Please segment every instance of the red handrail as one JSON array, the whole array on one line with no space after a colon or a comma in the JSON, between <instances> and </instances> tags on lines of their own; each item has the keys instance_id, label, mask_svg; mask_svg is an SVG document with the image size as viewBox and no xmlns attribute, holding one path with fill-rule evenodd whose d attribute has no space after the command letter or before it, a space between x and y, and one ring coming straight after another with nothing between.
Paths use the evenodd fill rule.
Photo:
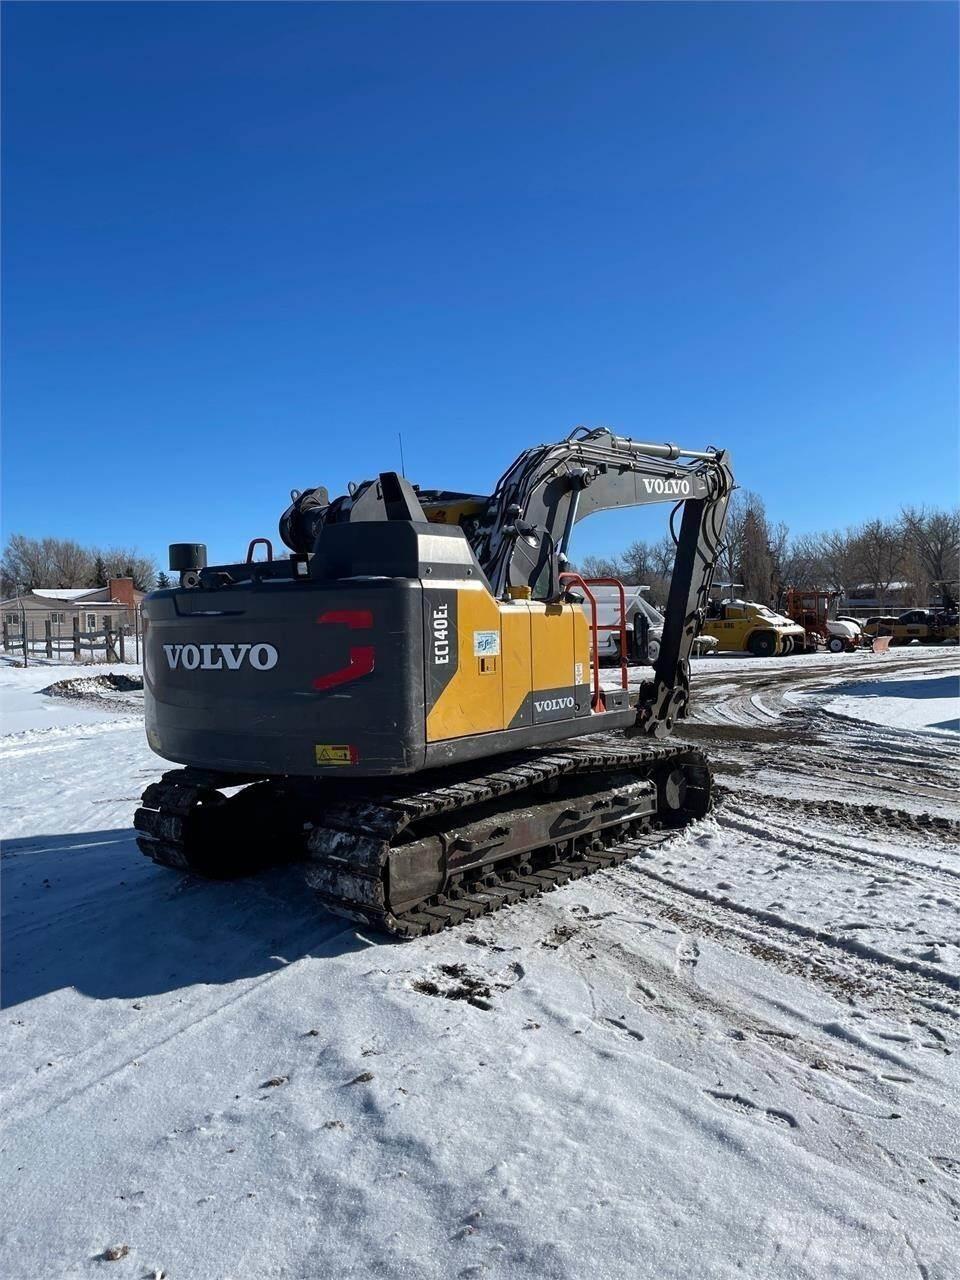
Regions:
<instances>
[{"instance_id":1,"label":"red handrail","mask_svg":"<svg viewBox=\"0 0 960 1280\"><path fill-rule=\"evenodd\" d=\"M559 575L560 582L569 582L580 587L584 592L591 605L592 655L592 663L594 691L591 705L594 710L605 710L605 702L600 684L599 673L598 630L620 631L620 650L621 682L623 690L628 688L625 590L622 581L616 578L594 577L586 579L576 572L564 572ZM590 585L608 585L617 587L620 598L620 611L618 623L599 624L596 598L589 589Z\"/></svg>"}]
</instances>

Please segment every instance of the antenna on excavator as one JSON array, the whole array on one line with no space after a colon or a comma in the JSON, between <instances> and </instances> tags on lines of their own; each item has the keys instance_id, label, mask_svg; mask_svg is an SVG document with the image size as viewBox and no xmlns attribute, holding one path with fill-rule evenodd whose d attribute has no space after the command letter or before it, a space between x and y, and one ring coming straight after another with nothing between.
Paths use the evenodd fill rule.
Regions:
<instances>
[{"instance_id":1,"label":"antenna on excavator","mask_svg":"<svg viewBox=\"0 0 960 1280\"><path fill-rule=\"evenodd\" d=\"M402 437L402 433L398 431L398 438L400 455L401 465L401 474L405 479L405 470Z\"/></svg>"}]
</instances>

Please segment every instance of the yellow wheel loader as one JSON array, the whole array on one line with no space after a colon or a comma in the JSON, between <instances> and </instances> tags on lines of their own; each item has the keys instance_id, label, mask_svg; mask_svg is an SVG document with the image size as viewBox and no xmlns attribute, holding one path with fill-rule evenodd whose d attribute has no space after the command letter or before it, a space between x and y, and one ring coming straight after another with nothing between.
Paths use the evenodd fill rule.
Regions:
<instances>
[{"instance_id":1,"label":"yellow wheel loader","mask_svg":"<svg viewBox=\"0 0 960 1280\"><path fill-rule=\"evenodd\" d=\"M762 605L741 600L711 601L703 628L704 634L716 638L719 652L748 652L758 657L781 656L805 651L806 639L804 628L793 620Z\"/></svg>"}]
</instances>

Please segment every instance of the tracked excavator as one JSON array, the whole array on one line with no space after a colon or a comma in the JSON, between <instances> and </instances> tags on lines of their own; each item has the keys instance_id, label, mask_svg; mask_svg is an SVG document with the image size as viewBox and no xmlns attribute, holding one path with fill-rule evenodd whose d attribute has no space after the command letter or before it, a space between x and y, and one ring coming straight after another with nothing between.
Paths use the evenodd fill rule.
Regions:
<instances>
[{"instance_id":1,"label":"tracked excavator","mask_svg":"<svg viewBox=\"0 0 960 1280\"><path fill-rule=\"evenodd\" d=\"M525 450L487 496L418 488L389 471L331 500L323 487L294 493L279 528L289 554L275 556L267 539L254 539L243 562L209 566L203 544L173 543L169 561L180 585L151 593L143 604L146 732L152 750L179 766L146 788L134 821L141 851L159 865L213 877L230 877L296 859L325 907L402 939L432 933L618 863L709 811L712 785L709 763L698 750L666 740L689 701L689 655L704 618L733 482L730 458L722 449L692 451L580 428L563 441ZM624 666L618 689L600 686L597 609L588 581L569 569L568 548L576 522L602 509L670 502L676 554L660 648L651 679L631 697Z\"/></svg>"}]
</instances>

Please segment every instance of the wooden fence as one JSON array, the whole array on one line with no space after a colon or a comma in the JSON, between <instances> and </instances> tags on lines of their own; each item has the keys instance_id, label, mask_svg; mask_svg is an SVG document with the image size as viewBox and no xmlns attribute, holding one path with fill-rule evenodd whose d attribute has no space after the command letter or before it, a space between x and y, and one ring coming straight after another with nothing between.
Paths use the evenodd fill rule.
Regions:
<instances>
[{"instance_id":1,"label":"wooden fence","mask_svg":"<svg viewBox=\"0 0 960 1280\"><path fill-rule=\"evenodd\" d=\"M37 621L25 619L16 624L4 620L2 624L2 652L22 658L25 663L38 658L55 659L65 662L92 662L101 661L109 663L140 662L142 637L140 613L137 609L132 623L123 623L116 626L106 626L100 630L81 630L79 617L74 617L70 623L54 623L49 620Z\"/></svg>"}]
</instances>

